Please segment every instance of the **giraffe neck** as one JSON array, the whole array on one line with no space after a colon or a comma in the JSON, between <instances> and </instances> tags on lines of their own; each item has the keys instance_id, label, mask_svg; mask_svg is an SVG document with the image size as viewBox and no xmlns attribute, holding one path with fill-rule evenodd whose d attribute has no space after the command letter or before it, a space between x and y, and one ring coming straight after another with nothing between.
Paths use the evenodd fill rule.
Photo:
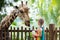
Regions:
<instances>
[{"instance_id":1,"label":"giraffe neck","mask_svg":"<svg viewBox=\"0 0 60 40\"><path fill-rule=\"evenodd\" d=\"M15 19L16 18L18 13L15 11L13 11L10 15L5 17L1 22L0 27L0 29L8 29L9 27Z\"/></svg>"}]
</instances>

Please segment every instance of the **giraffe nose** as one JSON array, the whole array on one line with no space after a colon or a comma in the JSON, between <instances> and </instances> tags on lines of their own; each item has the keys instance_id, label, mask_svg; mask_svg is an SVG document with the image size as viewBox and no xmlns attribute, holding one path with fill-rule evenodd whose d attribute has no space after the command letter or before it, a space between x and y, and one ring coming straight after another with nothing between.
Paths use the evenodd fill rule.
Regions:
<instances>
[{"instance_id":1,"label":"giraffe nose","mask_svg":"<svg viewBox=\"0 0 60 40\"><path fill-rule=\"evenodd\" d=\"M30 27L30 21L25 21L25 25Z\"/></svg>"}]
</instances>

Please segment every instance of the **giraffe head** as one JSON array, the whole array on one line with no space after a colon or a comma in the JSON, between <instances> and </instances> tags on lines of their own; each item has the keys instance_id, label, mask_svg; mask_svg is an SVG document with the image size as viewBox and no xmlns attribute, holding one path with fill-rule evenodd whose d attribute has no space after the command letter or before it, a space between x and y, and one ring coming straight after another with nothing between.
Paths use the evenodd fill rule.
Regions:
<instances>
[{"instance_id":1,"label":"giraffe head","mask_svg":"<svg viewBox=\"0 0 60 40\"><path fill-rule=\"evenodd\" d=\"M29 14L29 8L27 6L27 1L26 4L23 4L23 1L21 1L21 6L20 4L18 8L17 6L14 8L17 8L19 12L19 15L18 16L24 21L26 26L30 26L30 20L28 12Z\"/></svg>"}]
</instances>

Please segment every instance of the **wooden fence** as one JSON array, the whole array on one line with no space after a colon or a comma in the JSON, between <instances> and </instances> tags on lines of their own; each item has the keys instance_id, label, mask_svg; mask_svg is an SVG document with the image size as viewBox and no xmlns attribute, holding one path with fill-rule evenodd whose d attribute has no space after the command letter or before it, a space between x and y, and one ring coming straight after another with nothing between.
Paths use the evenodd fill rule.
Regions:
<instances>
[{"instance_id":1,"label":"wooden fence","mask_svg":"<svg viewBox=\"0 0 60 40\"><path fill-rule=\"evenodd\" d=\"M35 38L32 37L31 32L32 32L32 30L34 30L34 27L32 28L32 30L30 28L27 30L27 28L26 28L23 30L23 27L21 27L21 30L19 30L19 28L15 29L15 27L14 27L14 30L12 30L12 26L10 30L0 30L0 40L35 40ZM46 28L46 30L45 30L45 40L60 40L60 27L58 31L57 28L55 28L54 24L51 24L49 25L49 28ZM12 33L14 33L14 36L12 36ZM10 33L10 37L9 37L9 33ZM27 33L28 33L28 36L27 36ZM21 35L20 35L21 32ZM17 34L15 35L15 34ZM37 28L36 28L37 29ZM24 33L24 34L23 33ZM16 37L15 36L16 36Z\"/></svg>"}]
</instances>

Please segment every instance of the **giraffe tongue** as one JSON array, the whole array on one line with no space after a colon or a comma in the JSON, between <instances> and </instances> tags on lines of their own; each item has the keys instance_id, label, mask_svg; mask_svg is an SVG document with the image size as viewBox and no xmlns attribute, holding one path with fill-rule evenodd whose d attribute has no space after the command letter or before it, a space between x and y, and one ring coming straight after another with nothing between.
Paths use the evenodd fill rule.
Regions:
<instances>
[{"instance_id":1,"label":"giraffe tongue","mask_svg":"<svg viewBox=\"0 0 60 40\"><path fill-rule=\"evenodd\" d=\"M30 27L30 21L25 21L25 25Z\"/></svg>"}]
</instances>

